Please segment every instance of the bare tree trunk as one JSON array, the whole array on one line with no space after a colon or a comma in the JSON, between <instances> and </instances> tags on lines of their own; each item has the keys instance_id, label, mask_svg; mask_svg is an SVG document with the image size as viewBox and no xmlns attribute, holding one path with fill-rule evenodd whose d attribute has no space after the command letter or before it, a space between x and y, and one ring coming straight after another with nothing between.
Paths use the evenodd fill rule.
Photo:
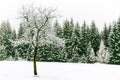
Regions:
<instances>
[{"instance_id":1,"label":"bare tree trunk","mask_svg":"<svg viewBox=\"0 0 120 80\"><path fill-rule=\"evenodd\" d=\"M36 58L38 49L39 43L38 45L39 37L39 31L37 31L36 42L35 48L34 51L34 59L33 63L34 67L34 75L37 75L37 71Z\"/></svg>"},{"instance_id":2,"label":"bare tree trunk","mask_svg":"<svg viewBox=\"0 0 120 80\"><path fill-rule=\"evenodd\" d=\"M34 54L34 59L33 63L34 67L34 75L37 75L37 71L36 60L37 51L37 47L35 47Z\"/></svg>"}]
</instances>

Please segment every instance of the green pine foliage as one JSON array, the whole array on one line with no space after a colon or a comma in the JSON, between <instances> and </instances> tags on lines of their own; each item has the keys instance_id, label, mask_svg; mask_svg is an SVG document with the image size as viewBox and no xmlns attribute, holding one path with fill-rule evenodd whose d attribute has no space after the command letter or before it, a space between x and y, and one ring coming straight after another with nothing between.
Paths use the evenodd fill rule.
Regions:
<instances>
[{"instance_id":1,"label":"green pine foliage","mask_svg":"<svg viewBox=\"0 0 120 80\"><path fill-rule=\"evenodd\" d=\"M102 37L103 42L104 40L104 45L107 47L109 47L108 39L110 32L110 27L106 27L108 26L105 24L101 35Z\"/></svg>"},{"instance_id":2,"label":"green pine foliage","mask_svg":"<svg viewBox=\"0 0 120 80\"><path fill-rule=\"evenodd\" d=\"M79 62L80 52L81 54L81 49L79 47L80 43L79 39L80 41L80 28L79 23L75 23L77 24L74 26L72 35L70 40L71 42L71 43L70 47L72 51L71 50L72 54L71 55L72 57L70 61L73 62Z\"/></svg>"},{"instance_id":3,"label":"green pine foliage","mask_svg":"<svg viewBox=\"0 0 120 80\"><path fill-rule=\"evenodd\" d=\"M52 62L50 61L55 62L64 62L64 55L63 57L64 54L62 52L63 48L61 47L56 46L51 44L47 45L46 45L39 47L39 52L38 50L39 53L37 57L37 61L47 61Z\"/></svg>"},{"instance_id":4,"label":"green pine foliage","mask_svg":"<svg viewBox=\"0 0 120 80\"><path fill-rule=\"evenodd\" d=\"M22 24L20 24L20 27L18 31L18 36L17 34L18 39L22 38L24 33L24 27L23 29Z\"/></svg>"},{"instance_id":5,"label":"green pine foliage","mask_svg":"<svg viewBox=\"0 0 120 80\"><path fill-rule=\"evenodd\" d=\"M14 58L15 56L15 50L12 44L13 39L15 39L15 34L14 30L12 30L11 26L9 22L10 21L5 21L1 23L1 27L0 34L1 39L0 42L1 40L1 45L4 46L5 51L1 51L3 52L4 55L5 53L5 59L10 57L10 56Z\"/></svg>"},{"instance_id":6,"label":"green pine foliage","mask_svg":"<svg viewBox=\"0 0 120 80\"><path fill-rule=\"evenodd\" d=\"M110 61L110 63L116 64L120 64L120 17L118 21L118 22L114 24L114 25L110 33L109 40L109 49L112 55Z\"/></svg>"},{"instance_id":7,"label":"green pine foliage","mask_svg":"<svg viewBox=\"0 0 120 80\"><path fill-rule=\"evenodd\" d=\"M62 28L56 19L56 23L55 21L53 28L55 32L56 36L58 36L60 38L64 37L63 36L63 32Z\"/></svg>"},{"instance_id":8,"label":"green pine foliage","mask_svg":"<svg viewBox=\"0 0 120 80\"><path fill-rule=\"evenodd\" d=\"M16 54L15 55L15 59L19 60L17 59L20 59L18 58L30 61L33 60L33 56L32 49L33 49L31 45L29 44L23 44L25 43L21 44L15 47Z\"/></svg>"},{"instance_id":9,"label":"green pine foliage","mask_svg":"<svg viewBox=\"0 0 120 80\"><path fill-rule=\"evenodd\" d=\"M81 28L80 39L81 44L79 45L81 50L81 57L82 55L87 56L87 47L89 43L88 39L89 41L88 37L89 38L88 36L89 34L88 33L88 29L87 31L88 27L85 21L84 22Z\"/></svg>"},{"instance_id":10,"label":"green pine foliage","mask_svg":"<svg viewBox=\"0 0 120 80\"><path fill-rule=\"evenodd\" d=\"M95 56L97 56L97 52L99 49L100 44L101 40L101 37L97 28L94 21L91 23L90 30L90 37L91 45L95 53Z\"/></svg>"},{"instance_id":11,"label":"green pine foliage","mask_svg":"<svg viewBox=\"0 0 120 80\"><path fill-rule=\"evenodd\" d=\"M73 29L74 26L72 26L73 22L71 20L71 22L67 20L63 23L63 37L66 39L70 39L72 35ZM71 23L72 23L72 24L71 25Z\"/></svg>"}]
</instances>

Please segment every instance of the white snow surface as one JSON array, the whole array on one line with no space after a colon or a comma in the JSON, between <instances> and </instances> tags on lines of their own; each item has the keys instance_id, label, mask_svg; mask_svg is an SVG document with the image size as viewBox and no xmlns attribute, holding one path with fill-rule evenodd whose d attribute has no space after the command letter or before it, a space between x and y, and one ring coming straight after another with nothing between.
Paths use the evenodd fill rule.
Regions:
<instances>
[{"instance_id":1,"label":"white snow surface","mask_svg":"<svg viewBox=\"0 0 120 80\"><path fill-rule=\"evenodd\" d=\"M51 62L37 62L38 74L40 76L34 76L33 73L33 64L32 62L24 61L0 61L0 80L120 80L120 66L118 65L109 65L97 63L98 64L90 64L74 63L59 63L53 62L55 63Z\"/></svg>"}]
</instances>

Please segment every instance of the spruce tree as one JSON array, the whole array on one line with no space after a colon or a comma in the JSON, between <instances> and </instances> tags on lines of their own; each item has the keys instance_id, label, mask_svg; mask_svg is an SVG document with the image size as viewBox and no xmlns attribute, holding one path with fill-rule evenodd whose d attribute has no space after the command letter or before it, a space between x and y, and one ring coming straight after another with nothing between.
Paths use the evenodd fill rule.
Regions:
<instances>
[{"instance_id":1,"label":"spruce tree","mask_svg":"<svg viewBox=\"0 0 120 80\"><path fill-rule=\"evenodd\" d=\"M91 45L95 53L95 56L97 56L97 52L99 49L101 38L101 37L97 28L94 21L91 23L90 30L90 37Z\"/></svg>"},{"instance_id":2,"label":"spruce tree","mask_svg":"<svg viewBox=\"0 0 120 80\"><path fill-rule=\"evenodd\" d=\"M78 22L77 22L74 27L73 30L73 32L71 38L71 45L72 53L71 57L72 55L72 60L71 61L76 62L80 61L79 60L80 55L79 54L81 51L79 47L79 46L81 43L79 38L80 36L80 27Z\"/></svg>"},{"instance_id":3,"label":"spruce tree","mask_svg":"<svg viewBox=\"0 0 120 80\"><path fill-rule=\"evenodd\" d=\"M102 38L104 42L104 44L107 48L108 46L108 41L109 33L109 29L106 25L105 23L102 34Z\"/></svg>"},{"instance_id":4,"label":"spruce tree","mask_svg":"<svg viewBox=\"0 0 120 80\"><path fill-rule=\"evenodd\" d=\"M0 30L1 34L0 32L1 40L1 44L4 45L5 49L5 51L4 51L6 55L6 58L9 58L11 55L14 59L15 54L14 50L14 46L12 45L13 37L13 33L12 35L13 32L10 24L9 21L4 21L3 23L2 21L1 28L1 32Z\"/></svg>"},{"instance_id":5,"label":"spruce tree","mask_svg":"<svg viewBox=\"0 0 120 80\"><path fill-rule=\"evenodd\" d=\"M14 41L17 37L17 36L15 28L13 31L12 29L12 38Z\"/></svg>"},{"instance_id":6,"label":"spruce tree","mask_svg":"<svg viewBox=\"0 0 120 80\"><path fill-rule=\"evenodd\" d=\"M57 36L61 38L63 37L63 32L62 28L56 19L56 22L55 22L53 27L56 35Z\"/></svg>"},{"instance_id":7,"label":"spruce tree","mask_svg":"<svg viewBox=\"0 0 120 80\"><path fill-rule=\"evenodd\" d=\"M21 23L18 31L18 39L23 37L24 33L24 27L23 29L22 25Z\"/></svg>"},{"instance_id":8,"label":"spruce tree","mask_svg":"<svg viewBox=\"0 0 120 80\"><path fill-rule=\"evenodd\" d=\"M73 27L73 20L70 21L66 20L63 24L63 37L65 40L65 53L67 56L67 60L70 61L71 61L72 57L71 55L73 54L72 51L72 45L71 47L72 42L71 37L72 37L73 29L74 25Z\"/></svg>"},{"instance_id":9,"label":"spruce tree","mask_svg":"<svg viewBox=\"0 0 120 80\"><path fill-rule=\"evenodd\" d=\"M77 22L74 28L74 32L78 38L79 36L80 38L80 26L78 22Z\"/></svg>"},{"instance_id":10,"label":"spruce tree","mask_svg":"<svg viewBox=\"0 0 120 80\"><path fill-rule=\"evenodd\" d=\"M73 28L74 26L73 27L71 23L74 23L71 21L70 23L67 19L63 24L63 37L66 39L70 39L72 35Z\"/></svg>"},{"instance_id":11,"label":"spruce tree","mask_svg":"<svg viewBox=\"0 0 120 80\"><path fill-rule=\"evenodd\" d=\"M115 23L110 33L109 40L109 49L112 56L110 60L110 63L120 64L120 17L118 21L116 22L118 23Z\"/></svg>"},{"instance_id":12,"label":"spruce tree","mask_svg":"<svg viewBox=\"0 0 120 80\"><path fill-rule=\"evenodd\" d=\"M81 53L79 54L87 56L87 47L89 43L88 38L87 25L85 21L84 22L81 28L80 39L81 44L79 46L81 50Z\"/></svg>"},{"instance_id":13,"label":"spruce tree","mask_svg":"<svg viewBox=\"0 0 120 80\"><path fill-rule=\"evenodd\" d=\"M109 63L110 61L111 54L109 53L108 48L108 46L107 48L102 40L101 39L100 48L98 52L98 60L97 58L98 62L105 63Z\"/></svg>"}]
</instances>

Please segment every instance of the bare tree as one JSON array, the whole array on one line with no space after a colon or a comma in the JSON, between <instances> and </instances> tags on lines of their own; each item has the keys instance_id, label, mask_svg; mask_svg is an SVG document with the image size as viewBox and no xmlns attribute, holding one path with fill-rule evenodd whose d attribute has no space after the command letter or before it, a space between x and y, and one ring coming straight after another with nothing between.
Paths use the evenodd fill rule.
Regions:
<instances>
[{"instance_id":1,"label":"bare tree","mask_svg":"<svg viewBox=\"0 0 120 80\"><path fill-rule=\"evenodd\" d=\"M22 26L24 26L24 36L23 38L26 43L26 41L32 44L34 52L33 64L34 66L34 75L37 75L36 57L38 52L38 49L40 45L43 45L47 43L58 45L63 45L64 43L65 42L61 39L57 37L55 37L52 31L51 24L52 26L51 22L53 19L57 17L56 12L55 14L56 9L50 8L43 8L31 6L27 7L23 7L20 11L20 17L22 20Z\"/></svg>"}]
</instances>

